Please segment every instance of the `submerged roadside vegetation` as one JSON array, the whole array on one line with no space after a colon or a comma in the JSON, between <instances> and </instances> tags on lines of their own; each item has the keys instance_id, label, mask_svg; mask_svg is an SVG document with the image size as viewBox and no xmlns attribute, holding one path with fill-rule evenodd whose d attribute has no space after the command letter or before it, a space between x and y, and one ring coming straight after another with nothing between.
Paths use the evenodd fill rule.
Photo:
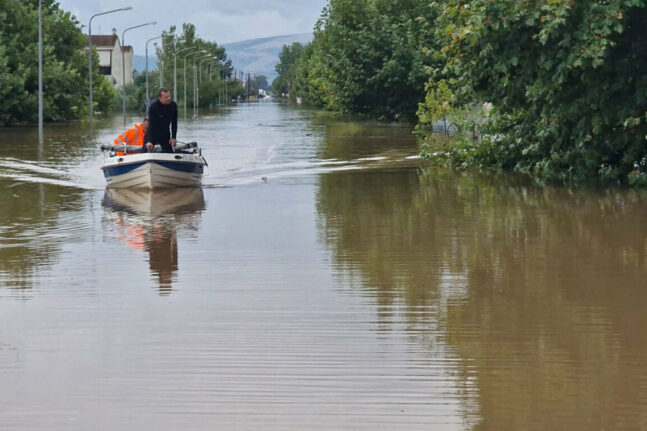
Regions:
<instances>
[{"instance_id":1,"label":"submerged roadside vegetation","mask_svg":"<svg viewBox=\"0 0 647 431\"><path fill-rule=\"evenodd\" d=\"M421 155L456 166L490 168L527 173L548 182L623 184L647 187L647 58L644 54L647 31L647 9L643 0L584 1L574 0L519 1L515 0L451 0L427 3L407 0L395 3L384 0L330 0L315 28L313 42L305 46L295 45L284 47L277 70L280 75L274 83L275 93L301 98L302 102L344 113L352 113L388 120L414 121L421 140ZM459 131L467 131L447 141L431 133L435 124L442 120L454 124Z\"/></svg>"}]
</instances>

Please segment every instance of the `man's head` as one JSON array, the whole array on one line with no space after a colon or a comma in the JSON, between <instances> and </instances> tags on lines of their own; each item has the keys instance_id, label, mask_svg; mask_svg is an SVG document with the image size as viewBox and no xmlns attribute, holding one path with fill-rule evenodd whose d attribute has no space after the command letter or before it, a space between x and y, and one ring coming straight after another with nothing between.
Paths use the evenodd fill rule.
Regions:
<instances>
[{"instance_id":1,"label":"man's head","mask_svg":"<svg viewBox=\"0 0 647 431\"><path fill-rule=\"evenodd\" d=\"M166 105L170 104L171 100L172 100L170 92L167 88L160 88L158 92L158 100L164 105Z\"/></svg>"},{"instance_id":2,"label":"man's head","mask_svg":"<svg viewBox=\"0 0 647 431\"><path fill-rule=\"evenodd\" d=\"M144 118L142 122L142 128L145 134L147 132L150 123L148 118Z\"/></svg>"}]
</instances>

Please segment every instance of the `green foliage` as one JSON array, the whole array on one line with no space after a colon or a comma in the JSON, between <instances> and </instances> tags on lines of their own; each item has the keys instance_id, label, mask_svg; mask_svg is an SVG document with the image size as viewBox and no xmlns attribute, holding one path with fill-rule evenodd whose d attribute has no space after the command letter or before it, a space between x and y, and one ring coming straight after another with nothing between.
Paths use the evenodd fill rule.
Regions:
<instances>
[{"instance_id":1,"label":"green foliage","mask_svg":"<svg viewBox=\"0 0 647 431\"><path fill-rule=\"evenodd\" d=\"M430 4L439 16L432 35L440 49L430 51L430 56L442 62L444 66L429 70L432 83L448 77L457 107L467 103L491 102L495 108L487 123L489 134L496 137L480 141L461 141L451 153L456 163L480 166L493 166L532 174L550 181L623 181L640 185L643 172L635 167L647 156L645 137L647 133L647 59L644 55L647 23L647 10L643 0L616 0L608 2L585 2L574 0L552 0L545 2L502 0L475 0L467 4L460 0ZM428 120L429 107L419 111L422 129Z\"/></svg>"},{"instance_id":2,"label":"green foliage","mask_svg":"<svg viewBox=\"0 0 647 431\"><path fill-rule=\"evenodd\" d=\"M227 93L229 98L233 100L243 96L246 92L246 88L243 84L243 82L237 79L233 79L228 82Z\"/></svg>"},{"instance_id":3,"label":"green foliage","mask_svg":"<svg viewBox=\"0 0 647 431\"><path fill-rule=\"evenodd\" d=\"M413 120L418 104L424 97L424 85L427 79L423 49L432 42L427 26L434 12L424 3L414 0L404 0L397 2L386 0L330 0L315 28L315 36L311 46L302 51L302 56L297 62L296 86L299 94L307 102L345 113L357 113L387 120Z\"/></svg>"},{"instance_id":4,"label":"green foliage","mask_svg":"<svg viewBox=\"0 0 647 431\"><path fill-rule=\"evenodd\" d=\"M219 99L222 99L224 97L224 93L225 85L224 81L212 80L205 80L199 84L199 107L206 107L214 105L218 103ZM224 103L224 101L220 100L220 103Z\"/></svg>"},{"instance_id":5,"label":"green foliage","mask_svg":"<svg viewBox=\"0 0 647 431\"><path fill-rule=\"evenodd\" d=\"M0 111L0 125L7 125L19 122L36 122L38 113L38 1L0 0L0 95L3 101ZM71 14L60 9L57 3L51 0L45 0L42 5L43 19L43 87L44 121L58 121L78 118L87 112L88 94L87 87L78 84L87 81L87 52L82 50L87 41L78 26L78 22ZM97 74L97 85L103 86Z\"/></svg>"},{"instance_id":6,"label":"green foliage","mask_svg":"<svg viewBox=\"0 0 647 431\"><path fill-rule=\"evenodd\" d=\"M426 95L424 102L419 104L418 115L419 122L418 126L418 130L422 130L433 127L433 123L446 118L452 111L453 94L446 81L442 80L435 82L431 80L425 85Z\"/></svg>"},{"instance_id":7,"label":"green foliage","mask_svg":"<svg viewBox=\"0 0 647 431\"><path fill-rule=\"evenodd\" d=\"M258 90L269 90L270 88L267 77L264 75L258 75L253 78L251 82L251 86L254 90L255 88L254 94L258 93Z\"/></svg>"},{"instance_id":8,"label":"green foliage","mask_svg":"<svg viewBox=\"0 0 647 431\"><path fill-rule=\"evenodd\" d=\"M161 44L154 44L158 59L164 63L163 71L163 84L172 91L174 79L174 64L176 69L177 79L177 93L174 97L180 107L183 103L183 94L187 93L187 107L193 107L194 77L194 65L201 68L202 82L206 81L205 77L210 66L214 71L209 78L218 81L230 78L233 72L231 60L227 59L225 48L212 41L207 41L197 36L195 25L185 22L182 27L182 33L177 35L175 26L171 26L168 31L163 31ZM199 104L206 107L212 99L201 96Z\"/></svg>"},{"instance_id":9,"label":"green foliage","mask_svg":"<svg viewBox=\"0 0 647 431\"><path fill-rule=\"evenodd\" d=\"M279 96L288 95L293 99L295 98L295 93L291 91L295 84L296 77L297 63L304 50L304 46L298 42L294 42L290 46L284 45L281 52L279 55L279 61L275 67L278 77L274 79L272 85L274 93Z\"/></svg>"},{"instance_id":10,"label":"green foliage","mask_svg":"<svg viewBox=\"0 0 647 431\"><path fill-rule=\"evenodd\" d=\"M116 103L117 92L104 75L98 75L96 83L93 77L93 102L96 103L98 113L99 112L109 112L117 106Z\"/></svg>"}]
</instances>

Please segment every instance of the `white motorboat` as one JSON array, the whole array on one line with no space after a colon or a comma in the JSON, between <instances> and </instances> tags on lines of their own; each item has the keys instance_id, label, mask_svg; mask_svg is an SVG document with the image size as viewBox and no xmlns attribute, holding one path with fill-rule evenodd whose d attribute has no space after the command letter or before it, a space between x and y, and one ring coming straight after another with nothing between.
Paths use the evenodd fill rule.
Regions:
<instances>
[{"instance_id":1,"label":"white motorboat","mask_svg":"<svg viewBox=\"0 0 647 431\"><path fill-rule=\"evenodd\" d=\"M207 162L201 154L201 150L195 142L177 145L174 153L162 153L157 146L151 153L141 153L141 147L122 145L102 145L100 150L104 151L105 161L101 168L107 181L107 186L113 188L146 188L151 189L181 187L197 187L201 185L201 179Z\"/></svg>"}]
</instances>

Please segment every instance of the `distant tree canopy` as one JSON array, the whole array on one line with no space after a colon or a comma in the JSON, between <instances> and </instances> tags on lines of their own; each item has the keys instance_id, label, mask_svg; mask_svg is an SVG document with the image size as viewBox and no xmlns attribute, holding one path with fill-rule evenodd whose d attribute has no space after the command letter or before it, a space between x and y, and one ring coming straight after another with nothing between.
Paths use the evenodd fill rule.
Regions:
<instances>
[{"instance_id":1,"label":"distant tree canopy","mask_svg":"<svg viewBox=\"0 0 647 431\"><path fill-rule=\"evenodd\" d=\"M68 12L63 11L54 0L42 0L43 26L43 108L45 121L59 121L80 118L88 113L88 87L79 84L88 81L88 55L84 48L87 42L78 25L78 21ZM35 122L38 118L38 0L0 0L0 97L3 102L0 106L0 125L8 125L19 122ZM98 75L98 57L95 53L93 59L96 72L93 76L95 109L102 111L108 110L113 100L114 91L102 75Z\"/></svg>"},{"instance_id":2,"label":"distant tree canopy","mask_svg":"<svg viewBox=\"0 0 647 431\"><path fill-rule=\"evenodd\" d=\"M284 87L289 82L292 86L290 94L302 97L305 102L345 113L357 113L388 120L397 119L414 120L417 106L424 99L424 85L427 78L424 67L423 47L431 37L420 17L429 15L432 11L426 3L415 0L403 0L396 2L388 0L330 0L315 27L313 42L304 48L299 46L285 47L277 71L279 75L276 81ZM295 62L292 55L299 55Z\"/></svg>"},{"instance_id":3,"label":"distant tree canopy","mask_svg":"<svg viewBox=\"0 0 647 431\"><path fill-rule=\"evenodd\" d=\"M269 85L268 81L267 76L263 75L256 75L252 81L252 85L258 90L269 90Z\"/></svg>"},{"instance_id":4,"label":"distant tree canopy","mask_svg":"<svg viewBox=\"0 0 647 431\"><path fill-rule=\"evenodd\" d=\"M232 63L227 57L225 48L212 41L207 41L197 36L195 26L190 23L183 23L181 34L176 34L176 27L172 26L162 33L161 43L156 45L156 51L159 63L164 65L162 72L164 86L172 90L174 85L174 68L176 73L178 95L173 96L180 104L184 104L184 94L187 93L187 107L193 107L193 93L196 83L199 89L199 106L207 106L215 100L218 94L224 95L225 80L231 78L233 71ZM194 63L196 70L196 75L194 78ZM186 71L184 65L186 60Z\"/></svg>"},{"instance_id":5,"label":"distant tree canopy","mask_svg":"<svg viewBox=\"0 0 647 431\"><path fill-rule=\"evenodd\" d=\"M295 42L290 45L284 45L281 52L279 54L279 61L275 67L275 69L278 74L277 78L274 79L272 85L274 93L280 96L284 94L294 98L294 93L290 94L292 89L295 84L297 62L302 54L305 47L301 43Z\"/></svg>"}]
</instances>

